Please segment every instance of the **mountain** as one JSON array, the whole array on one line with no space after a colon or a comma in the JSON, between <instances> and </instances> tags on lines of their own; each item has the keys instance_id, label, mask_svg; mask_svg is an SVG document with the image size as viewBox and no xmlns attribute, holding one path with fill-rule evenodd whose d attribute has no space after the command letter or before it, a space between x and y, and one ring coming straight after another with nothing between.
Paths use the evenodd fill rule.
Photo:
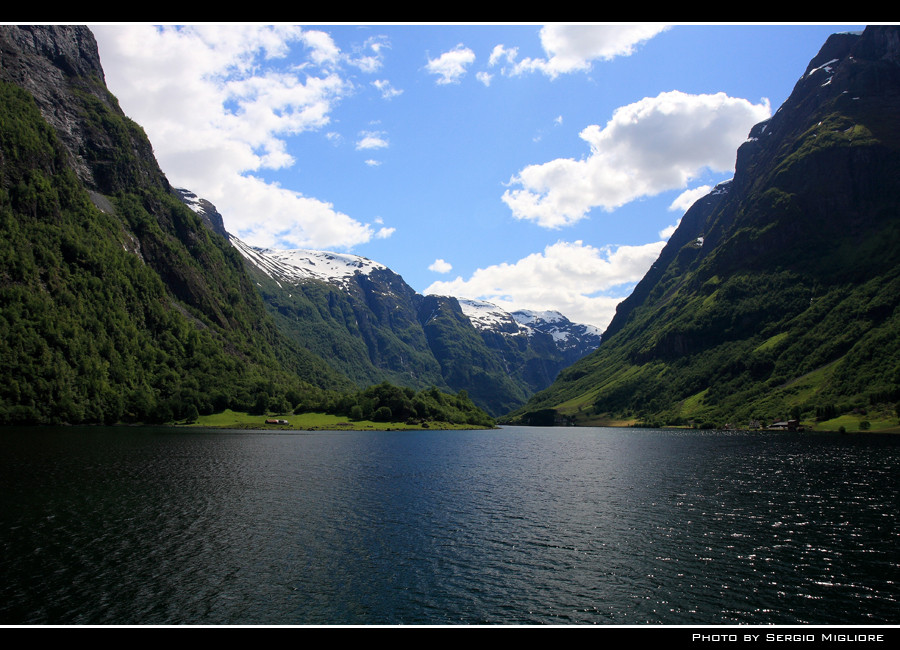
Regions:
<instances>
[{"instance_id":1,"label":"mountain","mask_svg":"<svg viewBox=\"0 0 900 650\"><path fill-rule=\"evenodd\" d=\"M601 331L597 327L572 322L557 311L545 311L519 310L508 313L489 302L464 299L459 299L460 308L480 334L486 346L500 354L506 367L513 369L530 394L549 386L559 372L598 347L601 340Z\"/></svg>"},{"instance_id":2,"label":"mountain","mask_svg":"<svg viewBox=\"0 0 900 650\"><path fill-rule=\"evenodd\" d=\"M0 25L0 367L0 423L159 421L231 407L245 410L254 403L297 403L308 390L350 388L352 383L319 357L284 336L269 317L236 249L185 205L160 170L144 131L125 116L106 87L94 37L87 27Z\"/></svg>"},{"instance_id":3,"label":"mountain","mask_svg":"<svg viewBox=\"0 0 900 650\"><path fill-rule=\"evenodd\" d=\"M159 167L144 131L124 114L106 87L95 39L87 27L0 25L0 358L5 372L0 387L0 423L162 422L225 409L284 412L299 403L348 413L353 405L372 416L378 403L407 419L451 414L454 422L480 418L472 401L498 414L521 405L534 390L545 387L576 350L569 338L542 334L540 327L497 335L473 325L454 298L421 297L389 268L358 256L317 251L256 250L230 235L215 205L187 190L172 187ZM431 389L458 393L448 399Z\"/></svg>"},{"instance_id":4,"label":"mountain","mask_svg":"<svg viewBox=\"0 0 900 650\"><path fill-rule=\"evenodd\" d=\"M563 367L596 347L600 339L594 328L571 323L559 314L546 319L531 312L516 312L510 314L489 303L443 296L427 296L420 309L420 318L432 349L440 362L445 380L452 389L465 388L477 404L479 395L490 401L482 408L499 416L519 407L532 393L548 386Z\"/></svg>"},{"instance_id":5,"label":"mountain","mask_svg":"<svg viewBox=\"0 0 900 650\"><path fill-rule=\"evenodd\" d=\"M327 360L359 385L388 382L417 389L433 387L456 392L465 390L474 403L497 416L521 406L533 392L549 386L559 371L599 345L599 333L592 327L572 323L559 314L507 313L491 305L492 319L485 318L487 304L441 296L423 296L415 292L398 274L381 264L356 255L310 250L277 250L256 248L229 234L232 245L244 256L249 271L270 313L286 337ZM185 191L185 200L214 225L222 222L212 205Z\"/></svg>"},{"instance_id":6,"label":"mountain","mask_svg":"<svg viewBox=\"0 0 900 650\"><path fill-rule=\"evenodd\" d=\"M396 274L385 266L355 255L306 250L277 251L251 247L231 236L232 245L246 258L248 270L269 310L284 334L301 345L327 358L346 375L360 385L389 381L399 385L423 388L434 386L446 388L439 365L431 352L418 319L418 307L421 297Z\"/></svg>"},{"instance_id":7,"label":"mountain","mask_svg":"<svg viewBox=\"0 0 900 650\"><path fill-rule=\"evenodd\" d=\"M542 423L564 420L584 424L615 421L678 425L735 426L793 418L826 426L841 414L895 422L900 391L900 65L900 27L874 25L863 32L832 35L804 71L787 100L770 119L755 126L737 152L734 177L691 206L652 268L618 309L598 349L563 371L552 386L536 395L513 415L512 421Z\"/></svg>"}]
</instances>

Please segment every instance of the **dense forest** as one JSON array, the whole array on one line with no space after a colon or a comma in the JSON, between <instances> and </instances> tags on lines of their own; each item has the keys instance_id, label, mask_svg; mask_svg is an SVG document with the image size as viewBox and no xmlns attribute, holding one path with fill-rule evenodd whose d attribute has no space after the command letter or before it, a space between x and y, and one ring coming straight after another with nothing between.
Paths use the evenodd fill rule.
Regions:
<instances>
[{"instance_id":1,"label":"dense forest","mask_svg":"<svg viewBox=\"0 0 900 650\"><path fill-rule=\"evenodd\" d=\"M280 366L263 330L253 328L253 316L238 295L240 259L225 263L229 250L211 245L197 219L172 196L161 190L113 196L116 217L97 208L69 165L52 129L45 123L28 93L10 84L0 82L0 149L3 153L0 187L0 359L7 379L0 387L0 422L65 422L166 421L181 415L192 404L202 413L227 407L247 408L261 393L298 400L307 386L296 374L315 371L320 379L331 375L333 387L341 385L341 379L323 364L273 371L267 366ZM232 301L215 300L214 294L199 292L200 282L192 282L199 257L218 269L217 278L234 293ZM151 248L159 270L183 275L174 283L198 307L176 302L155 269L134 252L139 244L144 252ZM171 219L173 230L190 235L190 248L175 246L145 207L148 202ZM249 335L229 337L230 354L223 348L222 329L237 328ZM124 119L104 125L107 130L139 128ZM125 156L114 163L126 168L130 163Z\"/></svg>"},{"instance_id":2,"label":"dense forest","mask_svg":"<svg viewBox=\"0 0 900 650\"><path fill-rule=\"evenodd\" d=\"M434 422L458 425L468 425L478 428L489 428L495 425L494 419L474 404L464 389L454 395L441 391L434 387L417 391L409 387L399 387L386 382L356 391L333 391L314 389L307 391L301 400L293 409L294 413L318 412L343 416L355 420L365 420L377 422L404 422L409 424ZM251 409L251 413L263 414L266 404L262 402ZM279 409L277 404L268 403L268 411L285 412L286 408ZM287 407L289 403L283 403L281 407Z\"/></svg>"},{"instance_id":3,"label":"dense forest","mask_svg":"<svg viewBox=\"0 0 900 650\"><path fill-rule=\"evenodd\" d=\"M0 424L163 423L225 410L282 412L305 408L348 413L356 406L367 416L399 419L440 417L451 422L492 423L463 393L455 396L433 391L411 392L385 384L363 391L315 354L284 337L268 314L238 252L222 236L206 226L178 197L159 170L143 130L123 114L98 75L67 75L55 90L69 99L64 109L76 113L80 136L76 145L63 141L32 95L18 85L0 77L0 358L5 378L0 384ZM13 75L21 53L6 46L18 27L4 30L4 74Z\"/></svg>"}]
</instances>

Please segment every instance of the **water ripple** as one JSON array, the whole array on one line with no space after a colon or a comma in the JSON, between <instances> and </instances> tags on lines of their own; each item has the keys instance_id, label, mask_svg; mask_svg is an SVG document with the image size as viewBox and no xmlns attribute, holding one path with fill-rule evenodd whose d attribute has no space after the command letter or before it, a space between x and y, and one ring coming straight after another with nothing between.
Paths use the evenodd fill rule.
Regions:
<instances>
[{"instance_id":1,"label":"water ripple","mask_svg":"<svg viewBox=\"0 0 900 650\"><path fill-rule=\"evenodd\" d=\"M894 436L847 436L596 429L506 429L491 432L343 433L296 434L98 429L10 431L2 438L0 557L0 624L26 624L850 624L897 624L899 526L896 519L900 441Z\"/></svg>"}]
</instances>

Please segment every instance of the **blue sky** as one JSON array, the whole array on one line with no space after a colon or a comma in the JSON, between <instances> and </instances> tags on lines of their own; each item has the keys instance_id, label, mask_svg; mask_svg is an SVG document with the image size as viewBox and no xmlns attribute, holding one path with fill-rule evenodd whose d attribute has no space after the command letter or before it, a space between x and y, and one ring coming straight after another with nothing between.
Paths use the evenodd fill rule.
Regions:
<instances>
[{"instance_id":1,"label":"blue sky","mask_svg":"<svg viewBox=\"0 0 900 650\"><path fill-rule=\"evenodd\" d=\"M573 320L605 328L617 304L646 272L692 199L732 176L735 153L751 127L778 109L830 33L862 29L861 25L810 24L668 25L636 24L308 24L227 24L159 25L126 24L93 25L108 85L127 114L145 128L168 180L215 203L229 231L252 245L275 248L311 248L355 253L389 266L417 291L488 300L506 308L557 309Z\"/></svg>"}]
</instances>

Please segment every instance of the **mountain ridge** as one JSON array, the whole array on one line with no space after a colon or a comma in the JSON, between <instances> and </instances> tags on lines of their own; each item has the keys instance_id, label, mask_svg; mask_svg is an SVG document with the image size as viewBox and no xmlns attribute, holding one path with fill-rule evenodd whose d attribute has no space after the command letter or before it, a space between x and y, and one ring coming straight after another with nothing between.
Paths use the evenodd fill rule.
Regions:
<instances>
[{"instance_id":1,"label":"mountain ridge","mask_svg":"<svg viewBox=\"0 0 900 650\"><path fill-rule=\"evenodd\" d=\"M271 313L286 335L323 357L333 360L348 377L361 384L387 381L418 389L434 386L451 391L466 390L474 402L496 416L518 407L535 391L547 386L563 367L595 348L601 338L595 327L572 323L564 317L523 311L510 314L492 305L493 313L503 315L489 324L473 306L488 303L445 296L420 296L400 276L382 264L358 255L316 250L274 250L250 246L233 235L227 235L233 246L243 255ZM221 221L221 216L211 218L214 223ZM531 325L518 324L516 317ZM207 201L204 210L214 209Z\"/></svg>"}]
</instances>

